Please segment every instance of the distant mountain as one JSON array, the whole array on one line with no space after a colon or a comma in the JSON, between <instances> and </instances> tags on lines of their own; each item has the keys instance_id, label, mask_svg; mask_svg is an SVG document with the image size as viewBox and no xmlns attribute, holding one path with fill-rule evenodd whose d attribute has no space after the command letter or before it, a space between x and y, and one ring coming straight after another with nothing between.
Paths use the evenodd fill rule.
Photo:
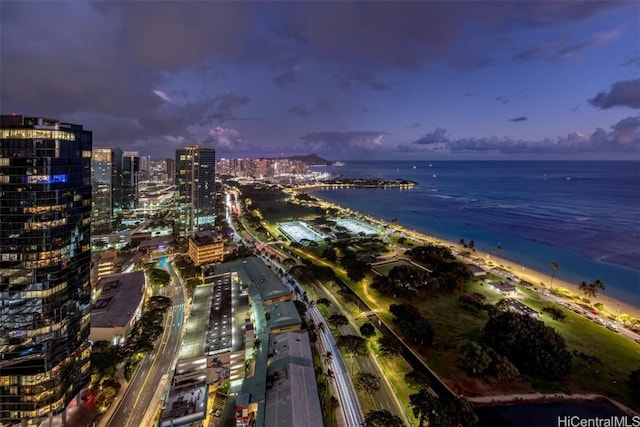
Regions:
<instances>
[{"instance_id":1,"label":"distant mountain","mask_svg":"<svg viewBox=\"0 0 640 427\"><path fill-rule=\"evenodd\" d=\"M321 158L317 154L313 153L308 155L300 156L293 156L281 157L278 159L285 159L303 162L308 165L324 165L328 166L333 164L334 162Z\"/></svg>"}]
</instances>

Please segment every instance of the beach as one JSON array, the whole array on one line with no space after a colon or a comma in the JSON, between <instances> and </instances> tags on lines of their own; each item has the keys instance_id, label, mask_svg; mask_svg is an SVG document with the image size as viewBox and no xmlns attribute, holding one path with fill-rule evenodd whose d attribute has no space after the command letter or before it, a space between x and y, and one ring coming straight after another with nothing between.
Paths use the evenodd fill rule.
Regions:
<instances>
[{"instance_id":1,"label":"beach","mask_svg":"<svg viewBox=\"0 0 640 427\"><path fill-rule=\"evenodd\" d=\"M555 278L552 280L551 275L546 274L527 268L512 261L501 258L492 253L476 250L471 252L471 259L475 261L480 261L488 267L500 267L505 270L509 271L510 275L517 278L528 282L538 288L550 290L552 282L554 290L561 287L568 289L571 292L581 296L583 295L576 284L571 283ZM471 250L463 248L457 241L456 243L439 238L414 231L408 230L399 225L393 225L370 217L366 217L368 221L374 222L379 226L385 228L392 228L418 240L428 243L432 243L449 247L457 253ZM612 314L616 315L625 313L636 318L640 318L640 309L623 301L618 300L606 295L606 288L605 291L597 295L595 299L590 302L593 304L600 303L604 304L604 310Z\"/></svg>"},{"instance_id":2,"label":"beach","mask_svg":"<svg viewBox=\"0 0 640 427\"><path fill-rule=\"evenodd\" d=\"M460 242L455 242L406 228L400 224L390 222L375 218L362 212L357 213L367 221L384 229L390 229L425 243L432 243L448 247L458 254L465 252L470 252L470 261L484 264L488 269L498 267L509 272L510 276L529 282L537 288L549 290L553 289L564 288L582 297L583 295L576 284L554 277L552 282L552 276L500 257L495 254L476 249L472 251L460 245ZM615 316L622 314L627 314L635 318L640 318L640 308L634 305L607 295L606 290L600 292L590 304L603 303L605 311ZM347 216L355 211L327 200L323 199L324 202L338 208ZM552 270L551 263L548 268Z\"/></svg>"}]
</instances>

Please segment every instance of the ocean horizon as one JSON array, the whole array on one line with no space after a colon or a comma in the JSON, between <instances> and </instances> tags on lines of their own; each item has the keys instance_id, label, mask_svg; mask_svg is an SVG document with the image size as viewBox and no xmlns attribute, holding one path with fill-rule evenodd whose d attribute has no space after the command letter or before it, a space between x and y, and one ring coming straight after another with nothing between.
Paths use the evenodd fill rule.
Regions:
<instances>
[{"instance_id":1,"label":"ocean horizon","mask_svg":"<svg viewBox=\"0 0 640 427\"><path fill-rule=\"evenodd\" d=\"M640 161L350 161L341 166L315 167L311 169L349 178L373 178L413 180L418 184L413 189L315 188L311 192L318 197L384 221L395 219L405 228L453 242L473 240L477 249L515 262L525 267L551 275L553 261L560 265L554 277L572 283L600 279L607 285L604 294L640 308Z\"/></svg>"}]
</instances>

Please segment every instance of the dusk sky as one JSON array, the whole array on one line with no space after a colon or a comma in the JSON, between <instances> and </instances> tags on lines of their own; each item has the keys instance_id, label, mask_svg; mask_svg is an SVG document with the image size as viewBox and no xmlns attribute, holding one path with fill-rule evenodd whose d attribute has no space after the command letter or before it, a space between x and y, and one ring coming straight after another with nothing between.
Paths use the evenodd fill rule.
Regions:
<instances>
[{"instance_id":1,"label":"dusk sky","mask_svg":"<svg viewBox=\"0 0 640 427\"><path fill-rule=\"evenodd\" d=\"M109 146L138 151L155 159L175 156L175 149L191 145L217 148L217 157L273 157L285 155L316 153L330 160L451 159L640 159L640 2L555 1L551 2L220 2L198 1L71 2L1 1L0 112L44 116L82 124L93 133L94 147Z\"/></svg>"}]
</instances>

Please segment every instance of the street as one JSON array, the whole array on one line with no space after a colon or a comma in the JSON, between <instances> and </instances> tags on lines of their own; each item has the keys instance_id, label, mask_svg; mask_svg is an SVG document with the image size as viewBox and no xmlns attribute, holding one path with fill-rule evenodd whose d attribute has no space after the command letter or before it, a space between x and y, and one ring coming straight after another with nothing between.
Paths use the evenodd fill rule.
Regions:
<instances>
[{"instance_id":1,"label":"street","mask_svg":"<svg viewBox=\"0 0 640 427\"><path fill-rule=\"evenodd\" d=\"M112 427L123 427L149 425L155 413L147 414L147 412L160 408L154 400L154 396L163 376L168 374L173 368L172 364L178 352L185 311L182 287L177 276L169 264L167 264L172 278L170 294L173 302L172 310L167 314L163 333L154 352L146 356L142 361L123 396L120 400L116 400L113 404L117 406L115 412L105 425Z\"/></svg>"}]
</instances>

